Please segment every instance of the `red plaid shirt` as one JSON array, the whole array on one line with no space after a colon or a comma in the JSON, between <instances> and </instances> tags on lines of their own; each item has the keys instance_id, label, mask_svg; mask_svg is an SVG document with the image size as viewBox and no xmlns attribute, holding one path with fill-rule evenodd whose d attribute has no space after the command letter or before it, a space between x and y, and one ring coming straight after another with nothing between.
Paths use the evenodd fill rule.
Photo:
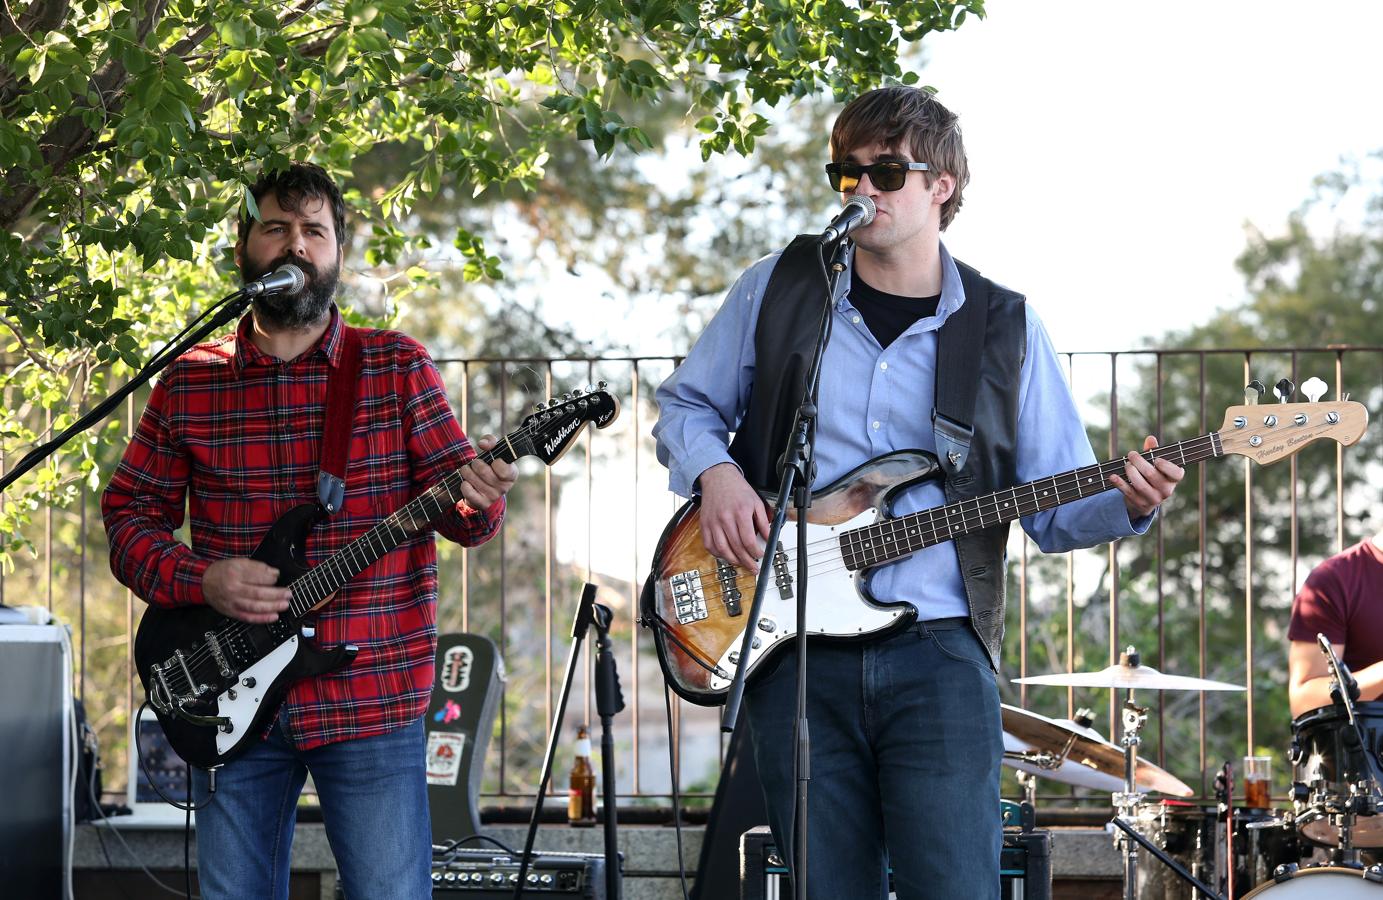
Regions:
<instances>
[{"instance_id":1,"label":"red plaid shirt","mask_svg":"<svg viewBox=\"0 0 1383 900\"><path fill-rule=\"evenodd\" d=\"M242 318L237 333L199 346L172 363L157 383L133 437L104 494L102 506L115 576L149 603L163 608L204 603L201 585L204 570L215 560L250 556L274 520L295 505L316 501L328 372L339 363L343 342L340 316L334 309L330 325L318 345L289 363L264 354L249 340L251 317ZM347 669L294 683L278 716L284 731L299 749L389 732L416 719L427 707L434 669L437 573L434 537L426 533L404 542L365 570L318 612L317 641L324 645L357 643L359 654ZM343 508L313 530L306 554L313 565L341 549L375 523L475 456L451 411L435 365L420 344L397 332L365 329ZM504 514L503 498L483 513L462 504L436 530L464 546L476 546L494 535ZM185 507L190 514L190 547L173 537L183 523Z\"/></svg>"}]
</instances>

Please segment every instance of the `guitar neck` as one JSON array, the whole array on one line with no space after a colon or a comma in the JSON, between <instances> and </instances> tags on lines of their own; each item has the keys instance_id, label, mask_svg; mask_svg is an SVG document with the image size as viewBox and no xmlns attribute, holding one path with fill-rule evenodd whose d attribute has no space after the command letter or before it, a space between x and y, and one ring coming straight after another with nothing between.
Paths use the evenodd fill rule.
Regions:
<instances>
[{"instance_id":1,"label":"guitar neck","mask_svg":"<svg viewBox=\"0 0 1383 900\"><path fill-rule=\"evenodd\" d=\"M1110 490L1109 475L1123 474L1126 461L1122 458L1072 470L977 497L887 520L845 532L839 537L844 558L848 569L859 570L901 558L926 547ZM1149 461L1166 459L1182 467L1224 455L1218 431L1141 453Z\"/></svg>"},{"instance_id":2,"label":"guitar neck","mask_svg":"<svg viewBox=\"0 0 1383 900\"><path fill-rule=\"evenodd\" d=\"M373 526L365 533L312 569L291 585L292 597L289 613L299 618L317 607L372 564L406 540L428 530L462 499L462 475L459 469L450 473L412 500ZM494 448L479 454L475 458L487 463L500 458L512 464L520 455L506 439Z\"/></svg>"}]
</instances>

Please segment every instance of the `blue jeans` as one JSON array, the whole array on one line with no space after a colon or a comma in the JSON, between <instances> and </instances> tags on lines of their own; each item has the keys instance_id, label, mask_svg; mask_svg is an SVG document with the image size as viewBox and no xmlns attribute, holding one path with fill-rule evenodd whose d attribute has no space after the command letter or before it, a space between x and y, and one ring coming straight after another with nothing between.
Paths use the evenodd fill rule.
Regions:
<instances>
[{"instance_id":1,"label":"blue jeans","mask_svg":"<svg viewBox=\"0 0 1383 900\"><path fill-rule=\"evenodd\" d=\"M431 896L431 831L426 781L424 725L422 719L385 735L339 742L304 751L293 750L277 724L267 738L217 772L217 790L209 806L196 812L197 864L202 896L208 900L285 900L288 896L290 852L296 818L296 803L309 771L319 795L325 828L347 900L420 900ZM194 795L199 805L207 798L207 773L194 769Z\"/></svg>"},{"instance_id":2,"label":"blue jeans","mask_svg":"<svg viewBox=\"0 0 1383 900\"><path fill-rule=\"evenodd\" d=\"M999 860L1002 842L999 787L1003 742L997 685L986 651L965 619L918 623L892 638L856 643L814 641L809 645L807 707L811 751L808 793L808 892L812 899L887 898L886 866L892 865L898 899L988 900L1000 896ZM779 847L788 849L796 787L793 781L793 727L796 714L795 655L790 655L771 673L747 689L745 703L772 830Z\"/></svg>"}]
</instances>

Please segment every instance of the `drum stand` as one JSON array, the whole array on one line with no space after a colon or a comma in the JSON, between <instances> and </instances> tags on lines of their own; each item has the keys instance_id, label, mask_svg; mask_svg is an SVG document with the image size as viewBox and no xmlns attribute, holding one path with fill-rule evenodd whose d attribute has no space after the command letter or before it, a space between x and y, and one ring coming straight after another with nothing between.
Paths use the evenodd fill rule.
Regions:
<instances>
[{"instance_id":1,"label":"drum stand","mask_svg":"<svg viewBox=\"0 0 1383 900\"><path fill-rule=\"evenodd\" d=\"M1128 688L1122 714L1123 733L1121 739L1125 760L1125 781L1124 790L1113 795L1112 800L1118 812L1111 823L1123 833L1115 835L1116 844L1124 856L1124 900L1137 900L1138 882L1138 848L1146 850L1205 896L1217 900L1226 900L1208 885L1198 879L1130 825L1128 821L1147 796L1138 790L1135 777L1137 765L1137 749L1141 742L1139 731L1146 721L1148 709L1134 704L1134 689Z\"/></svg>"}]
</instances>

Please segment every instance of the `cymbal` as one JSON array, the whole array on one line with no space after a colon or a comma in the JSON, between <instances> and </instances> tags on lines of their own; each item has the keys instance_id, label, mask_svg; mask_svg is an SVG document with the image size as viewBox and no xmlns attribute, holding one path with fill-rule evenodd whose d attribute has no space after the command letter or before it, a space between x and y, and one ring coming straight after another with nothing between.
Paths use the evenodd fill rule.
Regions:
<instances>
[{"instance_id":1,"label":"cymbal","mask_svg":"<svg viewBox=\"0 0 1383 900\"><path fill-rule=\"evenodd\" d=\"M1067 720L1053 719L1006 704L1001 704L1006 756L1003 763L1025 772L1064 783L1110 792L1124 791L1125 758L1122 748L1106 740L1095 730ZM1135 776L1138 788L1175 796L1192 797L1195 791L1167 771L1140 757L1136 764ZM1038 760L1010 758L1008 754L1025 752L1031 754L1048 754L1052 764L1060 759L1060 766L1045 769Z\"/></svg>"},{"instance_id":2,"label":"cymbal","mask_svg":"<svg viewBox=\"0 0 1383 900\"><path fill-rule=\"evenodd\" d=\"M1089 687L1122 688L1156 690L1235 691L1246 690L1243 686L1201 678L1166 674L1148 666L1116 664L1096 672L1058 673L1011 679L1013 683Z\"/></svg>"}]
</instances>

